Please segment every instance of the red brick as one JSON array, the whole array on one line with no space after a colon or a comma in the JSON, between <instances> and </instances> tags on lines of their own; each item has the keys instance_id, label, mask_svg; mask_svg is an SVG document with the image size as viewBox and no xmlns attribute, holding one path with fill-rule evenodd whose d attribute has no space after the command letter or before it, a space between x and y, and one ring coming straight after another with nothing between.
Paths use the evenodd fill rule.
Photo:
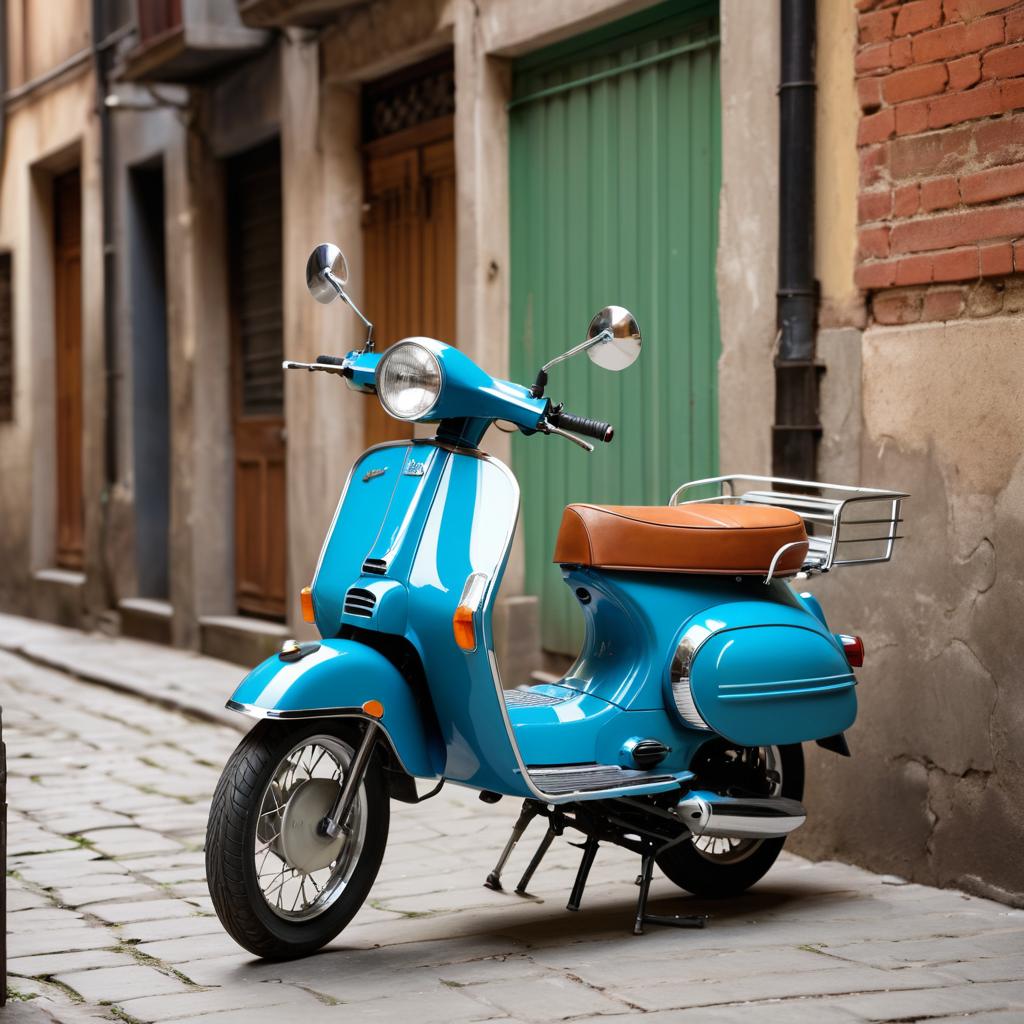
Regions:
<instances>
[{"instance_id":1,"label":"red brick","mask_svg":"<svg viewBox=\"0 0 1024 1024\"><path fill-rule=\"evenodd\" d=\"M925 321L937 321L954 319L960 316L964 307L963 291L959 288L944 288L929 291L925 294L922 307L921 319Z\"/></svg>"},{"instance_id":2,"label":"red brick","mask_svg":"<svg viewBox=\"0 0 1024 1024\"><path fill-rule=\"evenodd\" d=\"M1002 17L996 16L968 24L954 23L921 34L913 38L913 57L916 63L928 63L982 50L990 46L1002 43L1004 39L1004 25Z\"/></svg>"},{"instance_id":3,"label":"red brick","mask_svg":"<svg viewBox=\"0 0 1024 1024\"><path fill-rule=\"evenodd\" d=\"M1013 258L1014 268L1016 272L1024 272L1024 239L1013 242Z\"/></svg>"},{"instance_id":4,"label":"red brick","mask_svg":"<svg viewBox=\"0 0 1024 1024\"><path fill-rule=\"evenodd\" d=\"M915 183L898 187L893 194L893 214L897 217L908 217L917 213L919 206L919 186Z\"/></svg>"},{"instance_id":5,"label":"red brick","mask_svg":"<svg viewBox=\"0 0 1024 1024\"><path fill-rule=\"evenodd\" d=\"M895 277L896 261L863 264L856 267L854 277L856 286L863 290L867 290L890 287L895 283Z\"/></svg>"},{"instance_id":6,"label":"red brick","mask_svg":"<svg viewBox=\"0 0 1024 1024\"><path fill-rule=\"evenodd\" d=\"M915 60L911 41L910 37L895 39L890 46L890 53L889 58L891 67L896 68L901 68L909 66Z\"/></svg>"},{"instance_id":7,"label":"red brick","mask_svg":"<svg viewBox=\"0 0 1024 1024\"><path fill-rule=\"evenodd\" d=\"M892 207L892 193L886 189L881 191L861 193L858 198L858 218L861 223L874 221L890 217Z\"/></svg>"},{"instance_id":8,"label":"red brick","mask_svg":"<svg viewBox=\"0 0 1024 1024\"><path fill-rule=\"evenodd\" d=\"M962 20L967 21L1013 6L1019 0L944 0L944 12L946 21Z\"/></svg>"},{"instance_id":9,"label":"red brick","mask_svg":"<svg viewBox=\"0 0 1024 1024\"><path fill-rule=\"evenodd\" d=\"M921 137L896 139L888 145L887 162L893 180L914 179L953 171L962 167L971 149L973 133L970 127L956 127L940 133L936 132ZM983 130L983 126L978 126L978 132Z\"/></svg>"},{"instance_id":10,"label":"red brick","mask_svg":"<svg viewBox=\"0 0 1024 1024\"><path fill-rule=\"evenodd\" d=\"M929 104L927 100L920 100L902 104L895 108L895 131L898 136L905 135L918 134L927 130L929 113Z\"/></svg>"},{"instance_id":11,"label":"red brick","mask_svg":"<svg viewBox=\"0 0 1024 1024\"><path fill-rule=\"evenodd\" d=\"M857 85L857 92L859 104L863 110L872 111L881 106L881 79L877 77L858 78Z\"/></svg>"},{"instance_id":12,"label":"red brick","mask_svg":"<svg viewBox=\"0 0 1024 1024\"><path fill-rule=\"evenodd\" d=\"M982 241L1024 235L1024 204L970 210L923 219L914 220L893 226L889 243L894 252L918 252L950 248Z\"/></svg>"},{"instance_id":13,"label":"red brick","mask_svg":"<svg viewBox=\"0 0 1024 1024\"><path fill-rule=\"evenodd\" d=\"M960 196L956 178L948 176L927 180L921 183L920 205L922 211L927 212L949 208L960 204Z\"/></svg>"},{"instance_id":14,"label":"red brick","mask_svg":"<svg viewBox=\"0 0 1024 1024\"><path fill-rule=\"evenodd\" d=\"M883 9L859 15L858 20L858 36L860 44L870 44L888 40L891 36L895 13L892 9Z\"/></svg>"},{"instance_id":15,"label":"red brick","mask_svg":"<svg viewBox=\"0 0 1024 1024\"><path fill-rule=\"evenodd\" d=\"M1017 162L1020 158L1024 146L1024 114L1018 114L980 123L970 131L978 153L988 165Z\"/></svg>"},{"instance_id":16,"label":"red brick","mask_svg":"<svg viewBox=\"0 0 1024 1024\"><path fill-rule=\"evenodd\" d=\"M999 86L1000 96L1000 112L1009 112L1024 108L1024 77L1002 81Z\"/></svg>"},{"instance_id":17,"label":"red brick","mask_svg":"<svg viewBox=\"0 0 1024 1024\"><path fill-rule=\"evenodd\" d=\"M1024 193L1024 164L996 167L961 177L961 192L964 202L973 204L997 200Z\"/></svg>"},{"instance_id":18,"label":"red brick","mask_svg":"<svg viewBox=\"0 0 1024 1024\"><path fill-rule=\"evenodd\" d=\"M934 281L970 280L979 276L979 256L977 247L971 247L947 252L937 253L932 259L932 277Z\"/></svg>"},{"instance_id":19,"label":"red brick","mask_svg":"<svg viewBox=\"0 0 1024 1024\"><path fill-rule=\"evenodd\" d=\"M1006 40L1008 42L1024 39L1024 8L1007 13L1005 26Z\"/></svg>"},{"instance_id":20,"label":"red brick","mask_svg":"<svg viewBox=\"0 0 1024 1024\"><path fill-rule=\"evenodd\" d=\"M854 66L856 74L862 74L890 67L890 44L887 42L860 47L856 53Z\"/></svg>"},{"instance_id":21,"label":"red brick","mask_svg":"<svg viewBox=\"0 0 1024 1024\"><path fill-rule=\"evenodd\" d=\"M995 276L1013 273L1013 248L1012 243L1006 242L981 247L979 251L981 276Z\"/></svg>"},{"instance_id":22,"label":"red brick","mask_svg":"<svg viewBox=\"0 0 1024 1024\"><path fill-rule=\"evenodd\" d=\"M875 114L862 117L858 130L858 146L882 141L893 136L895 129L895 115L892 108L886 108Z\"/></svg>"},{"instance_id":23,"label":"red brick","mask_svg":"<svg viewBox=\"0 0 1024 1024\"><path fill-rule=\"evenodd\" d=\"M989 82L962 93L956 93L936 98L929 105L929 128L940 128L978 118L990 116L1004 111L1000 87L997 83Z\"/></svg>"},{"instance_id":24,"label":"red brick","mask_svg":"<svg viewBox=\"0 0 1024 1024\"><path fill-rule=\"evenodd\" d=\"M887 166L888 154L885 144L862 149L859 154L859 177L861 188L867 188L878 183L883 178L883 172Z\"/></svg>"},{"instance_id":25,"label":"red brick","mask_svg":"<svg viewBox=\"0 0 1024 1024\"><path fill-rule=\"evenodd\" d=\"M941 0L911 0L900 7L896 20L894 34L903 35L919 32L936 26L940 23L942 14Z\"/></svg>"},{"instance_id":26,"label":"red brick","mask_svg":"<svg viewBox=\"0 0 1024 1024\"><path fill-rule=\"evenodd\" d=\"M897 262L895 280L896 285L909 285L930 283L932 279L932 255L922 255L902 258Z\"/></svg>"},{"instance_id":27,"label":"red brick","mask_svg":"<svg viewBox=\"0 0 1024 1024\"><path fill-rule=\"evenodd\" d=\"M877 322L884 325L896 325L917 322L920 317L922 302L922 295L918 292L886 292L874 297L872 304L872 311Z\"/></svg>"},{"instance_id":28,"label":"red brick","mask_svg":"<svg viewBox=\"0 0 1024 1024\"><path fill-rule=\"evenodd\" d=\"M883 258L889 256L889 227L885 226L861 228L858 233L858 258L862 260L869 258Z\"/></svg>"},{"instance_id":29,"label":"red brick","mask_svg":"<svg viewBox=\"0 0 1024 1024\"><path fill-rule=\"evenodd\" d=\"M908 100L936 94L944 90L947 80L947 70L945 64L938 63L929 65L913 67L890 74L883 81L883 95L887 103L896 104Z\"/></svg>"},{"instance_id":30,"label":"red brick","mask_svg":"<svg viewBox=\"0 0 1024 1024\"><path fill-rule=\"evenodd\" d=\"M984 54L983 63L983 77L987 79L994 78L1006 79L1024 75L1024 42L1010 45L990 50Z\"/></svg>"},{"instance_id":31,"label":"red brick","mask_svg":"<svg viewBox=\"0 0 1024 1024\"><path fill-rule=\"evenodd\" d=\"M947 65L948 77L948 86L951 91L966 89L974 85L981 79L981 61L979 55L975 54L952 61Z\"/></svg>"}]
</instances>

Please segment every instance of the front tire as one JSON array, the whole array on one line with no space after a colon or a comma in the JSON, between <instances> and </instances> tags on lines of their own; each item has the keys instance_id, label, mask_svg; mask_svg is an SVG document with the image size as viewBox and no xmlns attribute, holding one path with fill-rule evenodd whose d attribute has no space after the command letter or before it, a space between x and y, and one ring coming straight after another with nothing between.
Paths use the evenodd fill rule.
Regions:
<instances>
[{"instance_id":1,"label":"front tire","mask_svg":"<svg viewBox=\"0 0 1024 1024\"><path fill-rule=\"evenodd\" d=\"M756 840L691 838L671 848L657 858L657 864L668 878L679 887L699 897L717 899L739 895L760 880L772 866L782 850L786 837ZM801 744L756 748L735 748L722 741L701 752L707 762L702 768L713 775L717 770L725 781L730 775L729 759L744 758L747 764L733 766L732 772L738 779L756 781L750 774L760 772L764 779L766 795L802 800L804 784L804 762Z\"/></svg>"},{"instance_id":2,"label":"front tire","mask_svg":"<svg viewBox=\"0 0 1024 1024\"><path fill-rule=\"evenodd\" d=\"M357 723L334 720L310 720L295 724L260 721L237 747L225 767L212 800L206 842L206 867L209 890L216 911L227 932L242 946L259 957L284 960L308 955L332 940L343 930L365 901L383 859L388 835L390 804L379 756L372 757L348 820L348 831L334 841L317 835L316 824L329 810L338 785L353 757L360 735Z\"/></svg>"}]
</instances>

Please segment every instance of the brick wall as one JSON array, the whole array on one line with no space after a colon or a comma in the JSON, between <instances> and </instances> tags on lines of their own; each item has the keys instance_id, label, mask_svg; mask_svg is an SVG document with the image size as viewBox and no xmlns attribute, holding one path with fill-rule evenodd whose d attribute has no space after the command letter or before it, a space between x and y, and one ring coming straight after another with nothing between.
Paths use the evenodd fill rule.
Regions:
<instances>
[{"instance_id":1,"label":"brick wall","mask_svg":"<svg viewBox=\"0 0 1024 1024\"><path fill-rule=\"evenodd\" d=\"M859 13L855 68L861 115L858 136L860 178L856 282L866 293L876 323L903 323L990 315L1000 312L1024 312L1024 266L1024 0L855 0Z\"/></svg>"}]
</instances>

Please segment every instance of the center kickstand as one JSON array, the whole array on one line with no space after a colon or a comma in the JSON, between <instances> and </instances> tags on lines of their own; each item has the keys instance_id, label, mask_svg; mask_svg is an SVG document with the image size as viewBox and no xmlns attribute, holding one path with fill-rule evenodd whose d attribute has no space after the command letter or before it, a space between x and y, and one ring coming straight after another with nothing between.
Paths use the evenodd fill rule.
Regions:
<instances>
[{"instance_id":1,"label":"center kickstand","mask_svg":"<svg viewBox=\"0 0 1024 1024\"><path fill-rule=\"evenodd\" d=\"M638 880L639 890L634 930L635 935L644 935L644 924L654 924L685 928L705 928L706 918L700 915L686 916L674 915L668 916L648 914L646 910L650 886L652 881L655 858L654 852L648 852L642 855L642 870Z\"/></svg>"},{"instance_id":2,"label":"center kickstand","mask_svg":"<svg viewBox=\"0 0 1024 1024\"><path fill-rule=\"evenodd\" d=\"M503 887L500 880L502 872L512 852L529 824L540 812L539 807L533 802L526 800L503 851L495 867L484 882L484 886L495 891L502 891Z\"/></svg>"},{"instance_id":3,"label":"center kickstand","mask_svg":"<svg viewBox=\"0 0 1024 1024\"><path fill-rule=\"evenodd\" d=\"M516 887L515 893L522 896L528 895L527 888L534 874L550 847L557 833L554 828L549 826L539 846Z\"/></svg>"},{"instance_id":4,"label":"center kickstand","mask_svg":"<svg viewBox=\"0 0 1024 1024\"><path fill-rule=\"evenodd\" d=\"M599 841L591 834L583 846L583 854L567 907L571 911L578 911L589 874L598 851Z\"/></svg>"}]
</instances>

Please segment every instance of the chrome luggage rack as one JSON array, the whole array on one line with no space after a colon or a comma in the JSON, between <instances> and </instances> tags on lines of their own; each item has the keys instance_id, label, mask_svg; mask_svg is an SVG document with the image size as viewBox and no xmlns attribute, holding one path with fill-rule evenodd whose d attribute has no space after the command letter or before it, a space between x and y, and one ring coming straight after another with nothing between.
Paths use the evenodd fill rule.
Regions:
<instances>
[{"instance_id":1,"label":"chrome luggage rack","mask_svg":"<svg viewBox=\"0 0 1024 1024\"><path fill-rule=\"evenodd\" d=\"M746 475L729 475L688 482L676 489L669 501L670 505L705 503L757 505L785 508L795 512L803 519L808 538L808 549L800 571L805 574L824 573L836 567L886 562L891 559L895 543L903 537L898 532L902 520L902 502L911 495L900 492L774 477ZM681 501L683 495L698 488L716 488L719 493L706 497L691 497ZM785 545L773 558L766 583L772 578L778 559L790 545Z\"/></svg>"}]
</instances>

